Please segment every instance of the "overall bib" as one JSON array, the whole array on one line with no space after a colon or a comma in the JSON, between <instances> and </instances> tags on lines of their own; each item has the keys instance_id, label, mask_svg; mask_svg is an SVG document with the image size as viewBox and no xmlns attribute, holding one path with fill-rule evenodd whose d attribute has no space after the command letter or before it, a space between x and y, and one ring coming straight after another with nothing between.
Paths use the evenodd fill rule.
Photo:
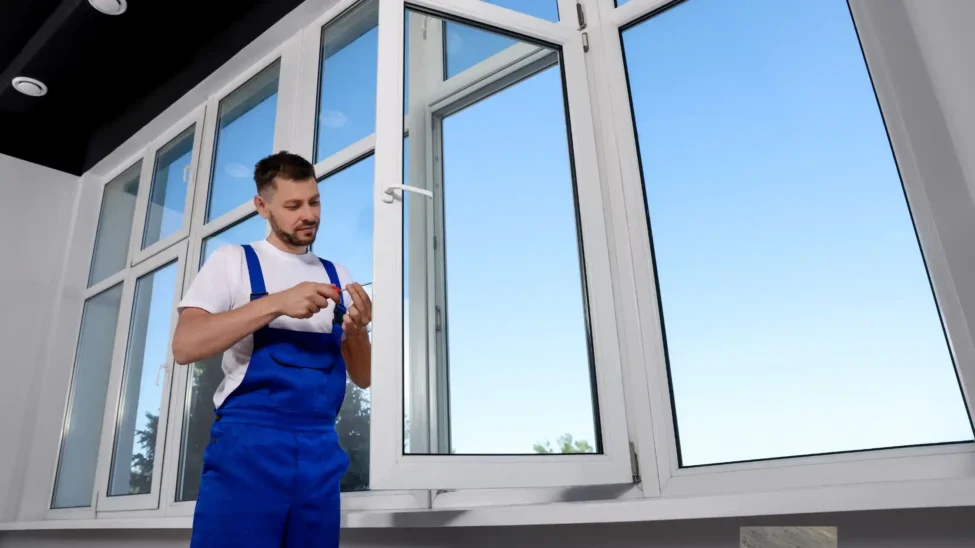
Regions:
<instances>
[{"instance_id":1,"label":"overall bib","mask_svg":"<svg viewBox=\"0 0 975 548\"><path fill-rule=\"evenodd\" d=\"M333 324L331 333L303 332L267 327L255 331L253 352L243 380L218 409L205 453L200 490L195 512L191 544L193 548L230 547L276 548L281 547L338 547L340 516L340 481L349 466L349 459L339 444L334 425L345 395L346 367L341 352L342 326ZM244 246L253 300L267 295L260 263L251 245ZM320 258L331 283L341 288L334 264Z\"/></svg>"}]
</instances>

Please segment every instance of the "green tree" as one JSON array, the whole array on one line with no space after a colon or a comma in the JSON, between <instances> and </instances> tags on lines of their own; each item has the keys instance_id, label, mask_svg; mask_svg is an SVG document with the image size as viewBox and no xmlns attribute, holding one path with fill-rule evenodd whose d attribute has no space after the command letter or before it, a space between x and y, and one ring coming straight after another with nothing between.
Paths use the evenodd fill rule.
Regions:
<instances>
[{"instance_id":1,"label":"green tree","mask_svg":"<svg viewBox=\"0 0 975 548\"><path fill-rule=\"evenodd\" d=\"M550 442L546 441L542 444L536 443L533 447L535 453L542 454L551 454L560 453L564 454L573 453L593 453L594 449L586 440L575 440L571 434L567 433L558 438L555 451L553 449Z\"/></svg>"},{"instance_id":2,"label":"green tree","mask_svg":"<svg viewBox=\"0 0 975 548\"><path fill-rule=\"evenodd\" d=\"M178 500L189 501L197 500L202 472L203 455L210 438L210 432L214 419L213 397L224 376L221 366L222 355L219 355L190 366L192 388L187 395L190 399L189 411L184 424L180 461L182 470L177 476Z\"/></svg>"},{"instance_id":3,"label":"green tree","mask_svg":"<svg viewBox=\"0 0 975 548\"><path fill-rule=\"evenodd\" d=\"M147 424L145 429L136 431L137 443L143 450L132 455L131 470L129 485L129 494L142 494L151 492L151 488L156 441L158 429L159 416L146 411Z\"/></svg>"},{"instance_id":4,"label":"green tree","mask_svg":"<svg viewBox=\"0 0 975 548\"><path fill-rule=\"evenodd\" d=\"M350 467L341 481L341 488L342 492L369 490L369 451L371 403L367 392L358 388L350 382L346 382L345 400L336 422L336 430L340 443L350 458Z\"/></svg>"}]
</instances>

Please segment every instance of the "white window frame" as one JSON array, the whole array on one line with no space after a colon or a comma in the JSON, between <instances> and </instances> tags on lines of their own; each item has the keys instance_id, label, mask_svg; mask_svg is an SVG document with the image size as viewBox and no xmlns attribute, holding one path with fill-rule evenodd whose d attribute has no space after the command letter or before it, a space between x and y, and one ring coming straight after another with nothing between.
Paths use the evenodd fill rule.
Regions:
<instances>
[{"instance_id":1,"label":"white window frame","mask_svg":"<svg viewBox=\"0 0 975 548\"><path fill-rule=\"evenodd\" d=\"M475 0L382 0L380 12L376 150L376 181L374 314L373 409L370 479L373 489L459 489L513 487L551 487L632 483L633 477L627 431L621 361L612 297L609 253L596 158L596 147L582 44L578 34L566 25L553 23ZM403 107L403 40L404 16L407 5L518 33L562 48L562 68L570 114L571 138L583 242L597 393L604 454L592 455L500 455L488 456L403 454L403 361L402 206L383 203L387 186L402 184L402 142L404 129L399 116ZM410 267L428 264L429 230L410 246ZM424 295L411 294L410 302L430 305L429 292ZM437 368L433 356L421 363ZM412 150L415 126L409 123ZM421 280L430 280L426 272Z\"/></svg>"},{"instance_id":2,"label":"white window frame","mask_svg":"<svg viewBox=\"0 0 975 548\"><path fill-rule=\"evenodd\" d=\"M167 347L166 361L160 365L161 400L156 443L156 459L154 459L151 489L149 493L136 495L108 496L107 492L115 446L117 424L122 398L122 383L125 372L125 360L128 348L136 285L139 279L170 263L176 262L176 270L173 307L170 314L170 324L168 336L170 340L175 329L176 318L175 303L181 298L187 246L185 241L174 245L126 271L121 306L117 328L108 393L110 398L106 406L96 477L96 513L131 510L148 510L158 508L161 478L163 474L169 407L168 403L171 384L170 372L173 359L171 348Z\"/></svg>"},{"instance_id":3,"label":"white window frame","mask_svg":"<svg viewBox=\"0 0 975 548\"><path fill-rule=\"evenodd\" d=\"M82 194L90 181L97 185L97 200L91 200L98 210L92 216L93 224L85 245L87 252L83 268L78 268L74 273L85 288L76 311L77 321L71 332L72 349L70 355L72 366L60 418L56 449L57 453L51 471L45 513L46 519L89 519L95 517L99 476L96 464L94 484L90 505L86 507L68 508L52 508L63 445L64 426L69 417L71 401L73 399L78 345L81 334L81 324L84 304L90 299L120 284L124 284L127 272L130 267L132 228L130 226L130 238L123 267L119 271L92 285L88 285L98 238L98 224L102 213L101 208L107 185L144 160L144 150L140 150L137 154L127 159L103 176L87 175L80 180ZM123 286L123 292L116 329L122 318L126 287ZM114 340L111 369L114 369L118 340ZM136 200L143 184L142 176L144 163L139 166L139 189ZM104 436L104 419L101 433ZM100 459L101 447L100 442L98 459ZM133 227L136 218L133 213Z\"/></svg>"},{"instance_id":4,"label":"white window frame","mask_svg":"<svg viewBox=\"0 0 975 548\"><path fill-rule=\"evenodd\" d=\"M410 109L418 114L408 117L410 135L418 136L410 148L411 180L434 181L435 187L442 185L442 159L438 153L431 156L428 152L441 150L442 119L507 86L512 85L558 63L557 53L522 41L468 68L445 81L442 77L444 56L439 48L426 46L423 62L410 63L411 82L422 79L431 91L410 96L416 99ZM541 487L434 491L431 507L435 509L474 508L488 506L539 504L575 501L616 500L640 498L648 486L637 479L631 484L596 485L577 487ZM426 440L427 430L433 433L429 441L436 444L447 436L447 424L442 424L437 415L444 412L437 403L445 400L446 386L440 381L446 372L441 368L431 374L423 366L411 369L411 440ZM444 306L445 296L435 280L444 277L441 270L425 281L421 270L410 278L421 284L429 282L428 293L437 295L426 311L414 309L411 325L422 324L426 317L433 317L435 305ZM434 208L428 208L426 219L421 218L423 208L413 204L417 211L411 217L411 233L432 229L443 242L443 228L437 220L443 218L439 201ZM574 27L577 15L574 0L560 0L560 25ZM412 344L411 363L425 363L427 345ZM428 46L442 44L441 25L426 28L429 37ZM425 45L418 38L422 29L410 28L411 49L417 51ZM426 265L432 269L443 266L431 255ZM430 346L436 339L436 333L431 328L427 333ZM626 401L628 408L632 399L628 391ZM617 326L627 321L620 315ZM601 153L596 151L602 165Z\"/></svg>"},{"instance_id":5,"label":"white window frame","mask_svg":"<svg viewBox=\"0 0 975 548\"><path fill-rule=\"evenodd\" d=\"M653 438L639 454L641 470L656 472L662 497L704 497L810 488L881 485L924 480L975 480L975 443L885 449L686 468L679 467L654 277L635 132L631 111L628 83L623 61L620 29L666 7L673 0L632 0L616 9L612 0L581 0L591 17L589 28L595 52L603 57L592 68L605 84L595 109L612 115L611 135L604 138L619 156L619 169L612 172L610 184L623 190L621 217L627 218L634 281L627 289L632 293L621 301L633 302L639 308L641 340L645 342L643 360L652 421L639 425L638 439ZM935 226L948 223L933 216L929 200L931 182L924 180L917 171L902 119L893 101L884 69L870 54L873 37L861 22L869 19L863 0L853 0L851 7L886 122L922 246L968 404L969 416L975 415L971 395L975 395L975 347L962 309ZM885 502L878 486L876 503Z\"/></svg>"},{"instance_id":6,"label":"white window frame","mask_svg":"<svg viewBox=\"0 0 975 548\"><path fill-rule=\"evenodd\" d=\"M197 167L199 160L204 122L205 105L200 105L187 116L149 144L145 152L142 167L141 181L135 211L135 219L141 219L141 222L134 222L130 254L132 258L129 266L134 266L188 237L191 224L191 214L197 178ZM143 249L142 244L148 214L152 188L156 183L155 172L158 150L171 142L190 127L194 128L192 148L190 163L183 175L187 188L184 205L182 224L180 229Z\"/></svg>"},{"instance_id":7,"label":"white window frame","mask_svg":"<svg viewBox=\"0 0 975 548\"><path fill-rule=\"evenodd\" d=\"M98 196L99 210L95 216L95 226L92 232L90 244L90 252L88 256L88 267L85 273L84 285L87 285L94 262L98 235L97 229L101 216L100 206L103 200L106 187L127 171L141 162L139 166L138 187L132 225L130 229L129 244L125 251L126 255L123 267L117 272L87 288L85 292L86 298L97 294L119 282L124 280L126 271L131 267L132 249L132 242L136 237L136 228L139 211L139 201L146 183L144 178L146 161L145 154L145 149L141 149L137 154L123 162L103 177L98 178L99 198Z\"/></svg>"}]
</instances>

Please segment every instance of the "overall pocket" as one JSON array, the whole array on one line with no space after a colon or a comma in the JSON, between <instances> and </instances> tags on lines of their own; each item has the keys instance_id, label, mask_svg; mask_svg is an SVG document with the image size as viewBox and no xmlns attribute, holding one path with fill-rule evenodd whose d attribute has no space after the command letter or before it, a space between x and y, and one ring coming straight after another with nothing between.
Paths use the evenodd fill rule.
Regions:
<instances>
[{"instance_id":1,"label":"overall pocket","mask_svg":"<svg viewBox=\"0 0 975 548\"><path fill-rule=\"evenodd\" d=\"M336 402L335 385L341 383L344 396L345 368L341 366L341 356L333 353L306 352L290 348L286 350L274 350L270 354L273 363L278 366L276 376L279 377L271 394L272 403L277 407L286 411L314 413L336 413L342 401Z\"/></svg>"},{"instance_id":2,"label":"overall pocket","mask_svg":"<svg viewBox=\"0 0 975 548\"><path fill-rule=\"evenodd\" d=\"M231 457L231 451L235 443L239 441L233 434L231 425L222 422L218 415L210 430L210 435L203 453L203 464L202 473L205 475L219 470L227 464L227 459Z\"/></svg>"}]
</instances>

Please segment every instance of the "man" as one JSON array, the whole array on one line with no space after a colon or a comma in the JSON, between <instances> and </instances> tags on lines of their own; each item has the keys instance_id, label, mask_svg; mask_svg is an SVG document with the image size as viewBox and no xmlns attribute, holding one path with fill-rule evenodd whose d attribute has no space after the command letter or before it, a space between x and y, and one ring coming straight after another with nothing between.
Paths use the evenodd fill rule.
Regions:
<instances>
[{"instance_id":1,"label":"man","mask_svg":"<svg viewBox=\"0 0 975 548\"><path fill-rule=\"evenodd\" d=\"M222 353L224 377L214 396L216 416L205 455L191 542L192 547L338 547L340 514L340 481L350 461L338 442L334 424L345 394L346 374L361 389L371 385L371 348L367 330L371 317L371 300L359 283L352 283L347 269L315 256L307 248L315 241L320 219L320 196L312 164L299 156L281 151L257 162L255 169L257 194L253 200L258 213L268 221L272 231L265 241L219 248L200 270L178 307L179 317L172 345L176 362L185 365Z\"/></svg>"}]
</instances>

